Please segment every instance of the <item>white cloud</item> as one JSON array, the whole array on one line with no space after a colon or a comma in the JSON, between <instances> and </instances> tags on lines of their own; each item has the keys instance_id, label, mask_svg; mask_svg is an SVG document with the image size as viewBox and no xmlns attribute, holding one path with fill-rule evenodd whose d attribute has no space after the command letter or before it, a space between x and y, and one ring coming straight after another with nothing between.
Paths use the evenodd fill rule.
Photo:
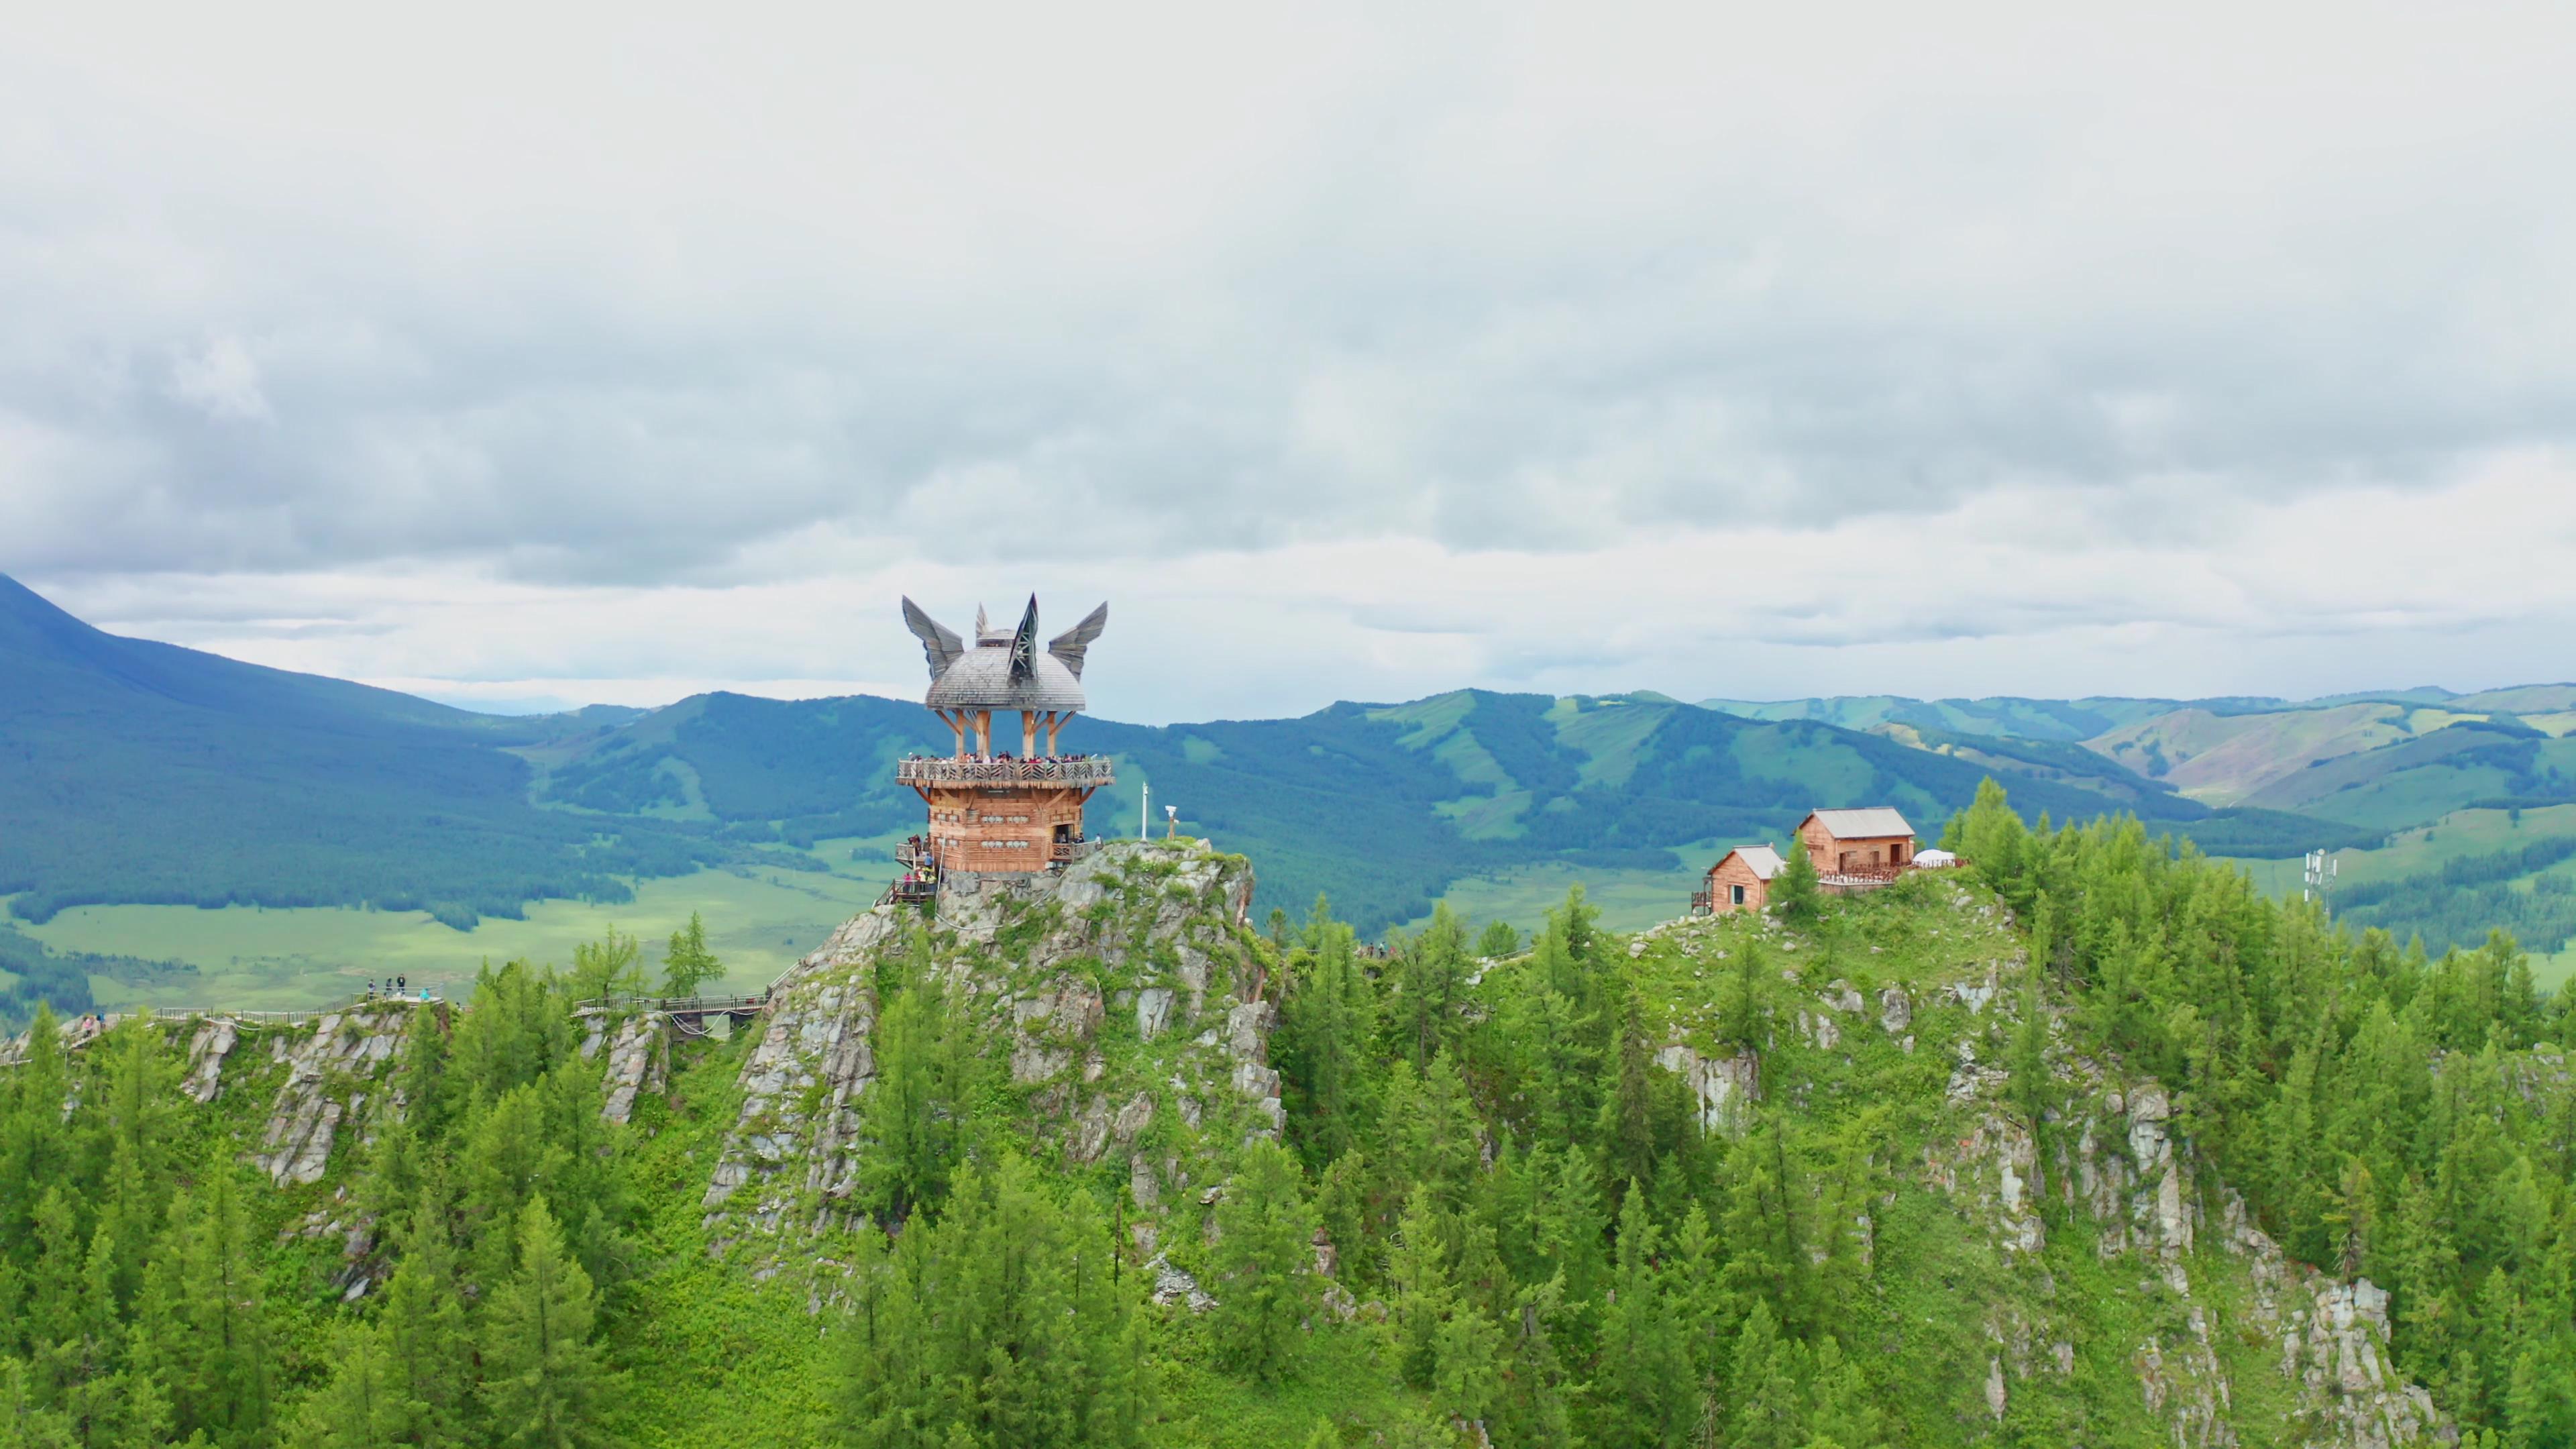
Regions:
<instances>
[{"instance_id":1,"label":"white cloud","mask_svg":"<svg viewBox=\"0 0 2576 1449\"><path fill-rule=\"evenodd\" d=\"M2558 509L2576 433L2576 192L2546 184L2576 142L2576 23L2562 7L2170 6L2130 14L1988 2L1946 7L826 8L445 7L434 14L55 7L13 32L0 89L0 566L136 629L464 697L654 699L700 687L910 686L889 597L1112 596L1131 655L1131 718L1270 711L1456 683L1709 692L2300 689L2576 674L2558 649L2576 543Z\"/></svg>"},{"instance_id":2,"label":"white cloud","mask_svg":"<svg viewBox=\"0 0 2576 1449\"><path fill-rule=\"evenodd\" d=\"M170 362L170 385L174 396L218 422L266 420L271 410L261 387L259 367L246 348L237 338L223 337L210 340L201 348L174 352Z\"/></svg>"}]
</instances>

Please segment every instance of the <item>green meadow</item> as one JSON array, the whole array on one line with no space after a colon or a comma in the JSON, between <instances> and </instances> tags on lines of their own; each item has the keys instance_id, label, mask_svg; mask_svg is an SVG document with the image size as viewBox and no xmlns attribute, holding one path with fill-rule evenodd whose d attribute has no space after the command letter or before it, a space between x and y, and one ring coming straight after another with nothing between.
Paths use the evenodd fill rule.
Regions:
<instances>
[{"instance_id":1,"label":"green meadow","mask_svg":"<svg viewBox=\"0 0 2576 1449\"><path fill-rule=\"evenodd\" d=\"M1603 928L1628 933L1687 914L1691 894L1699 885L1698 872L1679 868L1670 871L1614 870L1569 865L1565 866L1528 866L1456 881L1441 898L1455 913L1476 925L1497 919L1510 923L1527 935L1540 927L1548 910L1563 906L1569 887L1582 884L1591 904L1599 909ZM1406 924L1405 930L1419 930L1431 918L1427 915Z\"/></svg>"},{"instance_id":2,"label":"green meadow","mask_svg":"<svg viewBox=\"0 0 2576 1449\"><path fill-rule=\"evenodd\" d=\"M2514 849L2549 838L2576 835L2576 805L2555 805L2521 810L2475 809L2450 812L2431 825L2395 832L2380 848L2335 851L2336 885L2343 889L2437 872L2450 862ZM2299 860L2229 859L2230 863L2248 872L2258 889L2275 897L2293 897L2302 889L2302 866ZM2554 988L2576 974L2576 941L2554 954L2533 953L2532 966L2541 985ZM2538 875L2576 877L2576 859L2562 861L2514 885L2525 890Z\"/></svg>"},{"instance_id":3,"label":"green meadow","mask_svg":"<svg viewBox=\"0 0 2576 1449\"><path fill-rule=\"evenodd\" d=\"M660 941L695 912L703 914L711 946L728 967L726 986L756 991L844 921L873 904L894 869L889 862L848 860L852 840L820 841L811 854L830 868L825 873L741 865L638 882L635 901L611 906L561 900L529 903L522 921L485 917L473 931L458 932L423 913L344 908L95 906L66 909L50 922L21 929L51 947L185 963L195 971L158 973L145 980L93 975L93 995L104 1010L137 1004L296 1010L331 1003L398 974L412 987L460 998L483 963L518 959L566 965L574 946L616 930L644 938L647 965L660 960Z\"/></svg>"}]
</instances>

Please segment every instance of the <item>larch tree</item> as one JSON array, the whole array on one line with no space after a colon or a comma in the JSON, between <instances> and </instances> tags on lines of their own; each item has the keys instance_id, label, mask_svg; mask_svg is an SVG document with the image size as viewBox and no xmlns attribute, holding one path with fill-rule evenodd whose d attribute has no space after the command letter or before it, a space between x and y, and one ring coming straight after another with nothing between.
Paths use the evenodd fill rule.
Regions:
<instances>
[{"instance_id":1,"label":"larch tree","mask_svg":"<svg viewBox=\"0 0 2576 1449\"><path fill-rule=\"evenodd\" d=\"M1210 1324L1226 1360L1239 1370L1274 1383L1291 1375L1320 1292L1313 1263L1316 1222L1296 1160L1279 1145L1263 1139L1246 1149L1240 1168L1227 1182L1215 1213L1219 1235L1215 1251L1217 1305Z\"/></svg>"},{"instance_id":2,"label":"larch tree","mask_svg":"<svg viewBox=\"0 0 2576 1449\"><path fill-rule=\"evenodd\" d=\"M332 1375L297 1411L286 1439L288 1449L374 1449L409 1442L415 1416L395 1364L381 1333L363 1324L344 1327L334 1343Z\"/></svg>"},{"instance_id":3,"label":"larch tree","mask_svg":"<svg viewBox=\"0 0 2576 1449\"><path fill-rule=\"evenodd\" d=\"M1784 921L1797 925L1811 924L1821 911L1822 891L1817 871L1803 839L1792 838L1783 864L1770 883L1768 902L1770 911Z\"/></svg>"},{"instance_id":4,"label":"larch tree","mask_svg":"<svg viewBox=\"0 0 2576 1449\"><path fill-rule=\"evenodd\" d=\"M270 1429L272 1362L261 1292L262 1271L253 1247L249 1215L240 1193L239 1172L227 1148L217 1147L200 1173L198 1183L172 1205L169 1227L147 1272L138 1313L156 1374L168 1388L180 1433L202 1432L216 1445L247 1445L262 1442Z\"/></svg>"},{"instance_id":5,"label":"larch tree","mask_svg":"<svg viewBox=\"0 0 2576 1449\"><path fill-rule=\"evenodd\" d=\"M611 1378L592 1339L596 1311L590 1278L566 1250L561 1233L542 1196L531 1198L517 1222L518 1272L492 1296L483 1330L484 1398L494 1438L511 1449L581 1449L608 1442L598 1423Z\"/></svg>"},{"instance_id":6,"label":"larch tree","mask_svg":"<svg viewBox=\"0 0 2576 1449\"><path fill-rule=\"evenodd\" d=\"M688 924L672 934L666 947L664 990L670 997L693 997L699 995L705 983L723 978L727 969L708 947L701 913L693 911Z\"/></svg>"}]
</instances>

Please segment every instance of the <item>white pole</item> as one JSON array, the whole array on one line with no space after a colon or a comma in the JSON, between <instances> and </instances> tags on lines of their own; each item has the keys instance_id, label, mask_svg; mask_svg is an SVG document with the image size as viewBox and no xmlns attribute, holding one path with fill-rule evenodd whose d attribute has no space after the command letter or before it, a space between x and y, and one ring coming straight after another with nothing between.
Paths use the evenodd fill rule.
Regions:
<instances>
[{"instance_id":1,"label":"white pole","mask_svg":"<svg viewBox=\"0 0 2576 1449\"><path fill-rule=\"evenodd\" d=\"M1141 786L1139 839L1150 839L1150 783Z\"/></svg>"}]
</instances>

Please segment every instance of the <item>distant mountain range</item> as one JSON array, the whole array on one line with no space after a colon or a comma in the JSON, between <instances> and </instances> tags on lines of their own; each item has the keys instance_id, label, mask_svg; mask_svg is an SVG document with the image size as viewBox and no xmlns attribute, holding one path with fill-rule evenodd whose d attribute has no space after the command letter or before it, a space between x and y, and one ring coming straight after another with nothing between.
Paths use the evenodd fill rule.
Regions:
<instances>
[{"instance_id":1,"label":"distant mountain range","mask_svg":"<svg viewBox=\"0 0 2576 1449\"><path fill-rule=\"evenodd\" d=\"M2479 800L2576 800L2575 688L2547 686L2466 697L2418 689L2328 702L1861 698L1689 705L1658 695L1564 698L1465 691L1394 705L1341 703L1299 718L1143 727L1081 717L1066 728L1064 747L1116 756L1120 784L1094 803L1094 833L1133 830L1140 783L1180 810L1182 827L1256 859L1262 907L1304 908L1320 890L1366 929L1414 918L1459 877L1537 863L1680 871L1730 842L1780 837L1808 807L1893 803L1930 835L1992 773L2024 809L2066 819L2129 810L2217 853L2285 857L2318 845L2355 844ZM892 784L891 762L910 750L945 750L949 735L918 704L870 697L784 702L716 692L649 712L605 708L529 719L479 715L391 692L101 633L3 577L0 584L0 893L28 921L84 903L355 905L431 911L460 928L547 897L622 901L635 880L751 860L795 864L815 840L884 840L917 820L918 802Z\"/></svg>"},{"instance_id":2,"label":"distant mountain range","mask_svg":"<svg viewBox=\"0 0 2576 1449\"><path fill-rule=\"evenodd\" d=\"M2010 696L1927 700L1895 695L1825 696L1773 701L1706 699L1701 706L1747 718L1769 720L1810 719L1864 731L1892 724L1961 735L1988 735L2065 742L2088 741L2129 726L2186 710L2221 717L2316 711L2346 705L2431 706L2466 715L2495 711L2557 715L2576 710L2576 684L2553 684L2460 694L2434 686L2338 695L2298 701L2275 697L2233 696L2186 699L2135 697L2091 697L2063 700Z\"/></svg>"},{"instance_id":3,"label":"distant mountain range","mask_svg":"<svg viewBox=\"0 0 2576 1449\"><path fill-rule=\"evenodd\" d=\"M2240 697L2183 701L2141 698L1920 700L1894 696L1842 696L1770 702L1708 700L1703 706L1754 719L1817 719L1971 757L2072 761L2067 744L2115 764L2125 773L2207 805L2315 816L2378 833L2427 823L2454 810L2486 802L2512 806L2563 803L2576 766L2576 684L2545 684L2460 694L2433 687L2290 701ZM2030 751L2029 743L2060 747L2048 757Z\"/></svg>"}]
</instances>

